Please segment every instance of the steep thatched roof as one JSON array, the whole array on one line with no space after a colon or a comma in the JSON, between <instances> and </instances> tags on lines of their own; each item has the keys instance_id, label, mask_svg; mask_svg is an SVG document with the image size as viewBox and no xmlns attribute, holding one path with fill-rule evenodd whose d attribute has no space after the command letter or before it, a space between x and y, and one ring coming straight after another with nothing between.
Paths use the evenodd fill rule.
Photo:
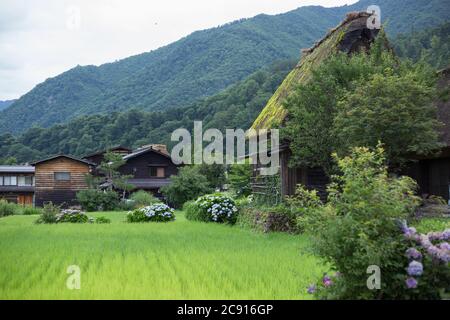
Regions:
<instances>
[{"instance_id":1,"label":"steep thatched roof","mask_svg":"<svg viewBox=\"0 0 450 320\"><path fill-rule=\"evenodd\" d=\"M343 22L333 29L330 30L324 38L319 41L311 48L302 50L303 55L299 63L286 78L269 101L252 125L252 129L267 129L279 127L282 123L288 113L283 106L283 102L297 85L304 83L310 78L312 68L318 65L327 58L339 51L349 53L363 49L368 49L371 43L377 35L379 30L375 29L372 30L367 28L367 21L371 14L364 12L353 12L348 14Z\"/></svg>"}]
</instances>

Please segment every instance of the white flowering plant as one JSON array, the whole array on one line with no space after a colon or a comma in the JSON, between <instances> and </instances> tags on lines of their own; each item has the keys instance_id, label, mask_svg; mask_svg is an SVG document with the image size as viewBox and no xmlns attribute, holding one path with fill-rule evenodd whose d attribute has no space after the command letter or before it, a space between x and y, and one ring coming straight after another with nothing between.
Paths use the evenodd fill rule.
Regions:
<instances>
[{"instance_id":1,"label":"white flowering plant","mask_svg":"<svg viewBox=\"0 0 450 320\"><path fill-rule=\"evenodd\" d=\"M157 203L149 206L144 207L131 211L127 213L127 222L165 222L174 221L175 219L174 209L165 204L161 203Z\"/></svg>"},{"instance_id":2,"label":"white flowering plant","mask_svg":"<svg viewBox=\"0 0 450 320\"><path fill-rule=\"evenodd\" d=\"M236 221L238 213L238 209L234 200L229 197L223 195L217 194L212 195L206 195L198 198L195 202L191 204L192 210L191 214L187 213L187 218L193 220L198 220L215 222L222 223L229 223L234 224Z\"/></svg>"},{"instance_id":3,"label":"white flowering plant","mask_svg":"<svg viewBox=\"0 0 450 320\"><path fill-rule=\"evenodd\" d=\"M66 222L73 223L85 223L89 222L89 217L82 211L74 209L64 209L66 210L61 210L61 212L60 213L56 215L56 223L62 223Z\"/></svg>"}]
</instances>

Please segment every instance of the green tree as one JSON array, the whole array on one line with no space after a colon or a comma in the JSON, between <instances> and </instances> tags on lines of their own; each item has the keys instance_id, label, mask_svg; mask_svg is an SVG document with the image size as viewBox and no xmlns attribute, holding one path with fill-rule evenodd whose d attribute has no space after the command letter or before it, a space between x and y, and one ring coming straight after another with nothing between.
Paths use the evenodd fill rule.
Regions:
<instances>
[{"instance_id":1,"label":"green tree","mask_svg":"<svg viewBox=\"0 0 450 320\"><path fill-rule=\"evenodd\" d=\"M416 188L416 182L409 177L389 178L382 147L372 151L367 148L354 148L348 157L336 158L342 175L334 177L333 182L329 187L329 201L326 205L305 212L306 230L312 238L312 243L315 253L331 265L333 269L340 272L339 276L332 280L335 284L318 292L319 298L342 299L390 299L403 298L408 295L405 283L407 260L404 255L407 248L407 244L398 224L399 221L408 217L420 203L419 198L414 195ZM367 268L372 265L380 266L382 274L381 290L370 290L367 286Z\"/></svg>"},{"instance_id":2,"label":"green tree","mask_svg":"<svg viewBox=\"0 0 450 320\"><path fill-rule=\"evenodd\" d=\"M161 188L162 194L167 198L168 202L178 208L182 207L185 202L195 199L198 197L212 192L213 190L210 186L206 177L200 173L198 166L187 166L179 169L178 175L170 176L171 183L168 185Z\"/></svg>"},{"instance_id":3,"label":"green tree","mask_svg":"<svg viewBox=\"0 0 450 320\"><path fill-rule=\"evenodd\" d=\"M379 140L383 142L389 166L393 168L401 167L408 159L409 154L427 155L438 149L441 145L438 141L439 136L437 129L439 125L436 115L436 109L432 102L435 92L428 82L421 80L416 71L412 71L405 74L375 74L371 79L358 82L354 90L346 92L338 104L338 111L334 120L332 135L336 140L334 149L341 155L346 155L351 147L358 146L375 147Z\"/></svg>"},{"instance_id":4,"label":"green tree","mask_svg":"<svg viewBox=\"0 0 450 320\"><path fill-rule=\"evenodd\" d=\"M226 166L221 164L217 164L213 163L215 164L203 164L199 165L199 172L206 177L209 183L209 186L213 189L222 189L226 181L226 176L225 174L226 170Z\"/></svg>"},{"instance_id":5,"label":"green tree","mask_svg":"<svg viewBox=\"0 0 450 320\"><path fill-rule=\"evenodd\" d=\"M126 161L124 160L122 155L109 151L104 155L104 160L99 166L99 170L105 177L105 181L107 184L110 191L115 187L123 191L122 199L124 198L127 191L131 191L133 189L133 185L126 183L128 179L132 178L132 175L122 175L119 170L120 167L125 164Z\"/></svg>"},{"instance_id":6,"label":"green tree","mask_svg":"<svg viewBox=\"0 0 450 320\"><path fill-rule=\"evenodd\" d=\"M286 101L285 106L289 113L289 119L286 125L282 130L282 136L289 141L292 152L291 165L314 167L318 166L324 168L326 172L330 172L332 165L331 155L334 147L334 138L331 133L337 106L337 103L347 89L351 88L354 80L367 79L369 75L376 72L375 63L364 53L349 57L345 54L337 54L315 69L311 79L305 84L298 86ZM372 60L379 55L374 52ZM392 57L383 56L390 61Z\"/></svg>"},{"instance_id":7,"label":"green tree","mask_svg":"<svg viewBox=\"0 0 450 320\"><path fill-rule=\"evenodd\" d=\"M1 157L0 160L0 164L7 165L14 165L18 164L17 159L14 157L9 157L2 159Z\"/></svg>"},{"instance_id":8,"label":"green tree","mask_svg":"<svg viewBox=\"0 0 450 320\"><path fill-rule=\"evenodd\" d=\"M282 136L289 141L292 152L291 166L322 167L330 175L335 173L331 154L336 152L343 156L353 147L362 146L375 147L379 141L385 144L389 163L394 167L400 167L407 159L408 153L427 154L439 147L437 130L438 124L432 103L432 99L435 94L435 72L424 64L413 65L408 62L399 62L384 44L385 38L380 37L372 47L370 54L361 53L350 56L339 54L329 59L315 70L310 81L298 87L285 103L289 113L289 118L285 127L282 131Z\"/></svg>"},{"instance_id":9,"label":"green tree","mask_svg":"<svg viewBox=\"0 0 450 320\"><path fill-rule=\"evenodd\" d=\"M228 181L230 185L232 190L236 193L237 196L247 196L251 194L252 190L251 185L252 169L252 165L248 164L235 164L231 166L228 175Z\"/></svg>"}]
</instances>

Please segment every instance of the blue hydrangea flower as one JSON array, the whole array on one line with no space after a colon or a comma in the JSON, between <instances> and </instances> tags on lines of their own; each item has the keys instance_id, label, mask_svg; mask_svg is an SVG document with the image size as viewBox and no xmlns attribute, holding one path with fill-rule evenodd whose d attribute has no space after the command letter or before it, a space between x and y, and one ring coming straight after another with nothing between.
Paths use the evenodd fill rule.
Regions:
<instances>
[{"instance_id":1,"label":"blue hydrangea flower","mask_svg":"<svg viewBox=\"0 0 450 320\"><path fill-rule=\"evenodd\" d=\"M406 252L406 256L411 260L421 260L422 258L422 254L415 248L409 248Z\"/></svg>"},{"instance_id":2,"label":"blue hydrangea flower","mask_svg":"<svg viewBox=\"0 0 450 320\"><path fill-rule=\"evenodd\" d=\"M409 277L406 281L406 285L408 289L413 289L417 287L418 283L418 282L415 278L411 277Z\"/></svg>"},{"instance_id":3,"label":"blue hydrangea flower","mask_svg":"<svg viewBox=\"0 0 450 320\"><path fill-rule=\"evenodd\" d=\"M309 294L314 294L316 292L316 288L317 289L315 284L312 284L308 287L307 292Z\"/></svg>"},{"instance_id":4,"label":"blue hydrangea flower","mask_svg":"<svg viewBox=\"0 0 450 320\"><path fill-rule=\"evenodd\" d=\"M419 276L423 274L423 264L417 261L411 261L407 269L407 271L408 275L413 276Z\"/></svg>"}]
</instances>

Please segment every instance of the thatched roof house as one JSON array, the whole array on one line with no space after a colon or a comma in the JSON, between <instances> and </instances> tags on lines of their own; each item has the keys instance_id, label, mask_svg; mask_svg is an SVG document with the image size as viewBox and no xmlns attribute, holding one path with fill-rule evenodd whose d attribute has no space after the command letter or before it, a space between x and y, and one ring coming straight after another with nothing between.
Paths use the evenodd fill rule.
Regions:
<instances>
[{"instance_id":1,"label":"thatched roof house","mask_svg":"<svg viewBox=\"0 0 450 320\"><path fill-rule=\"evenodd\" d=\"M371 29L367 28L367 21L371 14L364 12L354 12L347 14L345 19L336 27L330 30L325 37L320 40L311 48L302 50L303 54L301 59L297 66L292 70L271 98L263 110L252 125L252 129L266 129L275 128L281 125L287 114L286 110L282 105L284 101L297 85L304 83L311 77L311 71L313 67L318 65L326 59L339 51L347 53L368 49L378 33L380 29Z\"/></svg>"}]
</instances>

